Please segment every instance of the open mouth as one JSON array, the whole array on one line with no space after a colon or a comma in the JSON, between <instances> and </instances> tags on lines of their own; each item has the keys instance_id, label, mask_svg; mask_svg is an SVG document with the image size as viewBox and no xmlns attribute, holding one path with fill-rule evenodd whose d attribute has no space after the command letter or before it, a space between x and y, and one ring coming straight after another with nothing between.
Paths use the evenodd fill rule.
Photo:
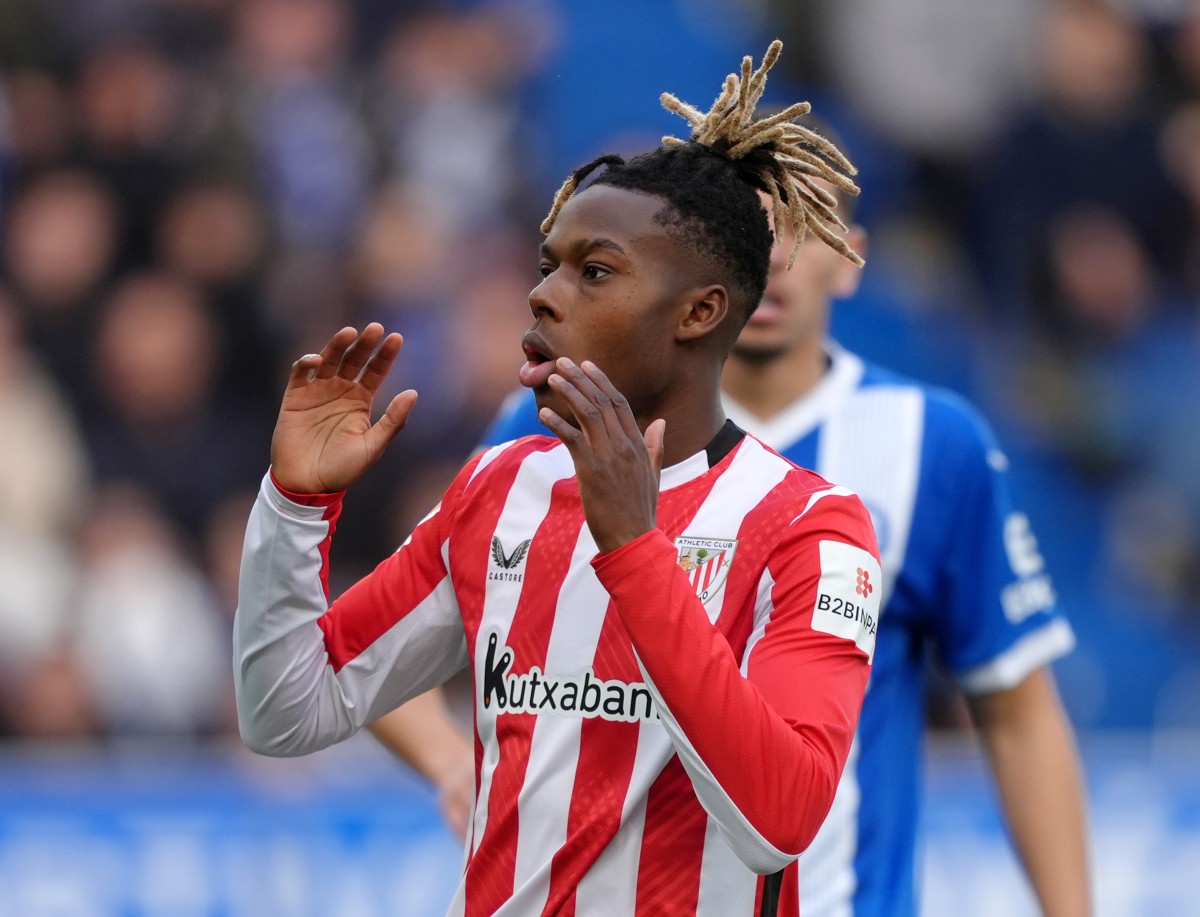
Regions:
<instances>
[{"instance_id":1,"label":"open mouth","mask_svg":"<svg viewBox=\"0 0 1200 917\"><path fill-rule=\"evenodd\" d=\"M549 377L555 370L555 359L546 344L536 336L531 333L525 335L522 341L522 345L527 361L519 370L519 380L522 385L528 388L538 388L546 384Z\"/></svg>"},{"instance_id":2,"label":"open mouth","mask_svg":"<svg viewBox=\"0 0 1200 917\"><path fill-rule=\"evenodd\" d=\"M780 320L784 312L785 304L780 297L772 295L768 292L760 301L758 306L751 314L747 323L749 325L761 326L773 324Z\"/></svg>"}]
</instances>

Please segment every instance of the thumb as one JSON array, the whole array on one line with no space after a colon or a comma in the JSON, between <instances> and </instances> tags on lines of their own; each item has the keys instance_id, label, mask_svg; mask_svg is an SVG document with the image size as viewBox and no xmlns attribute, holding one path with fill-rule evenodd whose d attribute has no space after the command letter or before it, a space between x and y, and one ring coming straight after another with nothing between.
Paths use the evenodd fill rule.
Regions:
<instances>
[{"instance_id":1,"label":"thumb","mask_svg":"<svg viewBox=\"0 0 1200 917\"><path fill-rule=\"evenodd\" d=\"M648 450L651 464L657 478L661 473L663 458L666 421L660 418L652 422L647 428L644 435L644 440Z\"/></svg>"},{"instance_id":2,"label":"thumb","mask_svg":"<svg viewBox=\"0 0 1200 917\"><path fill-rule=\"evenodd\" d=\"M396 395L388 405L383 414L366 434L370 442L371 453L380 454L405 425L417 399L417 391L409 389Z\"/></svg>"}]
</instances>

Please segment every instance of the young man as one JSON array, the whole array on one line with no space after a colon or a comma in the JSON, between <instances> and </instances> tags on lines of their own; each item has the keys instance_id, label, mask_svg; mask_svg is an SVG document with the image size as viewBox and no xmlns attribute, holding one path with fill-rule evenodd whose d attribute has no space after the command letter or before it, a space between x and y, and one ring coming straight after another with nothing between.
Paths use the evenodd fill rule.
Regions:
<instances>
[{"instance_id":1,"label":"young man","mask_svg":"<svg viewBox=\"0 0 1200 917\"><path fill-rule=\"evenodd\" d=\"M1089 876L1082 781L1071 728L1061 708L1049 663L1072 647L1073 635L1059 611L1026 517L1014 507L1004 457L983 420L961 399L871 366L827 340L832 300L854 294L860 272L815 239L802 243L791 271L787 267L794 240L784 231L776 241L766 293L746 325L722 373L723 405L728 417L794 462L859 493L871 512L881 548L883 609L872 673L851 758L830 815L799 864L802 915L916 915L915 859L926 646L930 644L966 694L990 760L1009 830L1043 913L1052 917L1090 914ZM460 766L440 762L462 760L452 726L425 699L371 726L375 734L439 784L447 807L463 794ZM536 431L536 412L528 396L510 401L485 439L493 444ZM855 225L846 238L855 249L865 251L865 234ZM417 754L404 750L419 735L427 740Z\"/></svg>"},{"instance_id":2,"label":"young man","mask_svg":"<svg viewBox=\"0 0 1200 917\"><path fill-rule=\"evenodd\" d=\"M692 136L629 161L603 156L567 179L543 227L542 281L529 296L534 323L522 342L528 361L519 373L550 432L487 450L469 463L401 549L329 606L325 592L327 549L343 491L363 474L405 423L416 393L400 393L372 425L370 405L402 342L376 324L339 330L320 353L298 359L289 378L272 442L271 465L248 524L235 629L235 672L240 729L247 744L266 755L302 754L331 744L466 667L473 676L476 791L467 861L451 914L775 914L782 870L808 845L828 810L851 744L873 652L881 574L868 513L855 495L787 462L724 419L718 392L721 366L766 284L773 237L755 189L771 192L778 223L813 231L851 259L859 259L829 227L844 228L814 176L854 189L828 162L849 166L828 142L783 117L753 122L752 111L780 46L775 42L758 72L746 60L707 115L666 96L663 102L693 123Z\"/></svg>"}]
</instances>

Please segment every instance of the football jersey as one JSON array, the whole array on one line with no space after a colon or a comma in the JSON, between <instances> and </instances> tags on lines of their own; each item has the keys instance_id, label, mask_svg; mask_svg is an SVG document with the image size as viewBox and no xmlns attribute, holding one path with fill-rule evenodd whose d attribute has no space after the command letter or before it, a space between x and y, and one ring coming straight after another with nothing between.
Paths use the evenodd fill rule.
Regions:
<instances>
[{"instance_id":1,"label":"football jersey","mask_svg":"<svg viewBox=\"0 0 1200 917\"><path fill-rule=\"evenodd\" d=\"M811 841L832 802L854 731L874 649L881 575L869 515L856 495L795 466L729 422L707 450L662 471L656 529L601 556L586 524L571 456L556 438L533 436L490 449L471 460L401 548L329 606L325 590L328 552L341 495L295 496L265 477L247 526L235 627L235 673L240 729L249 746L268 755L302 754L328 745L467 667L473 678L476 797L464 871L450 914L758 915L789 895L776 877Z\"/></svg>"},{"instance_id":2,"label":"football jersey","mask_svg":"<svg viewBox=\"0 0 1200 917\"><path fill-rule=\"evenodd\" d=\"M855 741L832 809L818 836L799 861L803 917L916 915L915 856L923 734L924 686L927 646L967 694L996 691L1017 685L1033 671L1072 649L1074 633L1056 606L1054 591L1026 516L1014 504L1005 458L986 423L964 399L872 366L832 343L827 346L830 368L815 388L769 421L761 421L725 395L725 414L790 460L858 493L871 513L881 555L883 604L872 671ZM511 397L486 435L490 443L532 432L539 424L530 395L520 391Z\"/></svg>"}]
</instances>

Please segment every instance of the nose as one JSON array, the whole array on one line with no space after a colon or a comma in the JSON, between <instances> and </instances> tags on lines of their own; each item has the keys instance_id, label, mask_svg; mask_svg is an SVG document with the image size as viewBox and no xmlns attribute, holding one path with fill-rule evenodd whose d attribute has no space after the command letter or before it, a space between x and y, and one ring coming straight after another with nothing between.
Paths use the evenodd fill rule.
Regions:
<instances>
[{"instance_id":1,"label":"nose","mask_svg":"<svg viewBox=\"0 0 1200 917\"><path fill-rule=\"evenodd\" d=\"M559 318L559 312L553 304L550 294L552 289L554 273L552 272L544 277L531 291L529 295L529 306L535 318Z\"/></svg>"}]
</instances>

